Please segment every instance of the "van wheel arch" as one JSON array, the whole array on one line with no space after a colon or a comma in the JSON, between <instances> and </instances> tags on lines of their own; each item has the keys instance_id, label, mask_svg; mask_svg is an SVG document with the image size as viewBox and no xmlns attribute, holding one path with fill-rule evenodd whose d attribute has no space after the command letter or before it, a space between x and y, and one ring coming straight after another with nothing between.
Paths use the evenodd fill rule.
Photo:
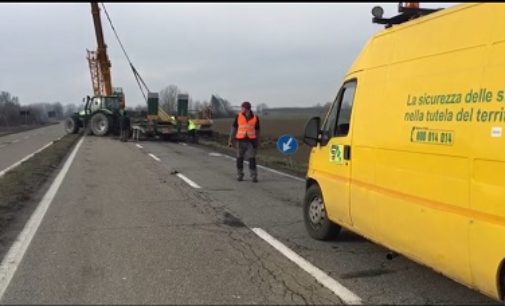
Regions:
<instances>
[{"instance_id":1,"label":"van wheel arch","mask_svg":"<svg viewBox=\"0 0 505 306\"><path fill-rule=\"evenodd\" d=\"M500 263L497 275L497 283L498 293L498 297L505 305L505 257Z\"/></svg>"},{"instance_id":2,"label":"van wheel arch","mask_svg":"<svg viewBox=\"0 0 505 306\"><path fill-rule=\"evenodd\" d=\"M311 178L307 178L306 183L306 190L310 188L311 186L315 184L318 185L317 181Z\"/></svg>"}]
</instances>

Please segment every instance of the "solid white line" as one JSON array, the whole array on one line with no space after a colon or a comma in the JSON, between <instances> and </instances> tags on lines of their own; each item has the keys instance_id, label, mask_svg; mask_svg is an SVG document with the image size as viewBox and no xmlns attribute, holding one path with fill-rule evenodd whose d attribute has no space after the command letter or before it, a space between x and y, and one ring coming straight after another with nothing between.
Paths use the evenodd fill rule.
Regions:
<instances>
[{"instance_id":1,"label":"solid white line","mask_svg":"<svg viewBox=\"0 0 505 306\"><path fill-rule=\"evenodd\" d=\"M263 169L282 176L288 177L295 180L302 182L305 182L305 179L298 177L272 169L261 165L257 165L258 168L262 168Z\"/></svg>"},{"instance_id":2,"label":"solid white line","mask_svg":"<svg viewBox=\"0 0 505 306\"><path fill-rule=\"evenodd\" d=\"M260 228L252 228L251 230L257 235L297 265L316 279L317 281L337 295L346 304L358 305L362 304L362 300L355 294L346 288L341 284L321 270L313 265L302 257L297 254L265 231Z\"/></svg>"},{"instance_id":3,"label":"solid white line","mask_svg":"<svg viewBox=\"0 0 505 306\"><path fill-rule=\"evenodd\" d=\"M3 298L3 296L10 282L23 258L25 253L29 246L50 205L71 165L84 139L84 136L78 143L65 163L63 167L51 185L49 189L45 194L23 229L14 242L0 265L0 302Z\"/></svg>"},{"instance_id":4,"label":"solid white line","mask_svg":"<svg viewBox=\"0 0 505 306\"><path fill-rule=\"evenodd\" d=\"M160 159L151 153L149 153L149 157L150 156L157 161L160 161Z\"/></svg>"},{"instance_id":5,"label":"solid white line","mask_svg":"<svg viewBox=\"0 0 505 306\"><path fill-rule=\"evenodd\" d=\"M181 173L177 173L177 176L183 180L192 187L195 188L200 189L201 187L197 184L182 174Z\"/></svg>"},{"instance_id":6,"label":"solid white line","mask_svg":"<svg viewBox=\"0 0 505 306\"><path fill-rule=\"evenodd\" d=\"M24 157L24 158L8 167L0 172L0 177L4 176L7 172L15 168L25 161L29 159L46 148L53 144L53 141L49 143L40 148L33 153L30 154Z\"/></svg>"},{"instance_id":7,"label":"solid white line","mask_svg":"<svg viewBox=\"0 0 505 306\"><path fill-rule=\"evenodd\" d=\"M268 171L276 174L290 178L301 182L305 182L305 179L295 176L279 171L265 166L259 165L257 165L257 167ZM222 154L220 156L224 157L231 160L235 160L235 158L228 155ZM248 164L248 161L244 161L244 163Z\"/></svg>"},{"instance_id":8,"label":"solid white line","mask_svg":"<svg viewBox=\"0 0 505 306\"><path fill-rule=\"evenodd\" d=\"M136 144L137 147L141 149L144 147L139 144Z\"/></svg>"}]
</instances>

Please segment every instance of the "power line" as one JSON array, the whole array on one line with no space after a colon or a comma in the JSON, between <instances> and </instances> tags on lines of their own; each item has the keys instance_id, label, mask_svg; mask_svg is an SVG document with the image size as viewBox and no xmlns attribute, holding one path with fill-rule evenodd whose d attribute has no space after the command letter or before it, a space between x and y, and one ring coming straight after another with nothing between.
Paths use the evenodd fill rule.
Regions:
<instances>
[{"instance_id":1,"label":"power line","mask_svg":"<svg viewBox=\"0 0 505 306\"><path fill-rule=\"evenodd\" d=\"M129 57L119 37L115 28L107 11L103 2L102 1L102 6L109 23L122 50L131 68L137 83L142 94L145 100L146 99L147 100L146 94L145 94L143 89L142 86L143 85L149 94L150 91L148 87L134 66Z\"/></svg>"}]
</instances>

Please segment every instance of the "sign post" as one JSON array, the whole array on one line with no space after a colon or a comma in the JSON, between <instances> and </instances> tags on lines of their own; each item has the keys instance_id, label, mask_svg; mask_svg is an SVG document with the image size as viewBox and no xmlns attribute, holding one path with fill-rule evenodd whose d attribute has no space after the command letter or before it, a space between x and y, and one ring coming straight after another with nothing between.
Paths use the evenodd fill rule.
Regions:
<instances>
[{"instance_id":1,"label":"sign post","mask_svg":"<svg viewBox=\"0 0 505 306\"><path fill-rule=\"evenodd\" d=\"M288 163L290 168L293 168L293 162L291 156L295 154L298 148L298 143L296 139L296 138L291 135L283 135L278 138L277 143L277 148L280 153L288 157Z\"/></svg>"}]
</instances>

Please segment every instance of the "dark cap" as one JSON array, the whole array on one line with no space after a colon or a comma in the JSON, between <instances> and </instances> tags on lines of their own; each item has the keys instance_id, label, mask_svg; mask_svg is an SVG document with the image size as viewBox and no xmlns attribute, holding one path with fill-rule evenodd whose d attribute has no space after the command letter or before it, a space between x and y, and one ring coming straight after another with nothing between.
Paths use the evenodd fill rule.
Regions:
<instances>
[{"instance_id":1,"label":"dark cap","mask_svg":"<svg viewBox=\"0 0 505 306\"><path fill-rule=\"evenodd\" d=\"M243 107L248 110L252 109L251 108L251 106L250 102L246 101L242 103L241 106L242 107Z\"/></svg>"}]
</instances>

